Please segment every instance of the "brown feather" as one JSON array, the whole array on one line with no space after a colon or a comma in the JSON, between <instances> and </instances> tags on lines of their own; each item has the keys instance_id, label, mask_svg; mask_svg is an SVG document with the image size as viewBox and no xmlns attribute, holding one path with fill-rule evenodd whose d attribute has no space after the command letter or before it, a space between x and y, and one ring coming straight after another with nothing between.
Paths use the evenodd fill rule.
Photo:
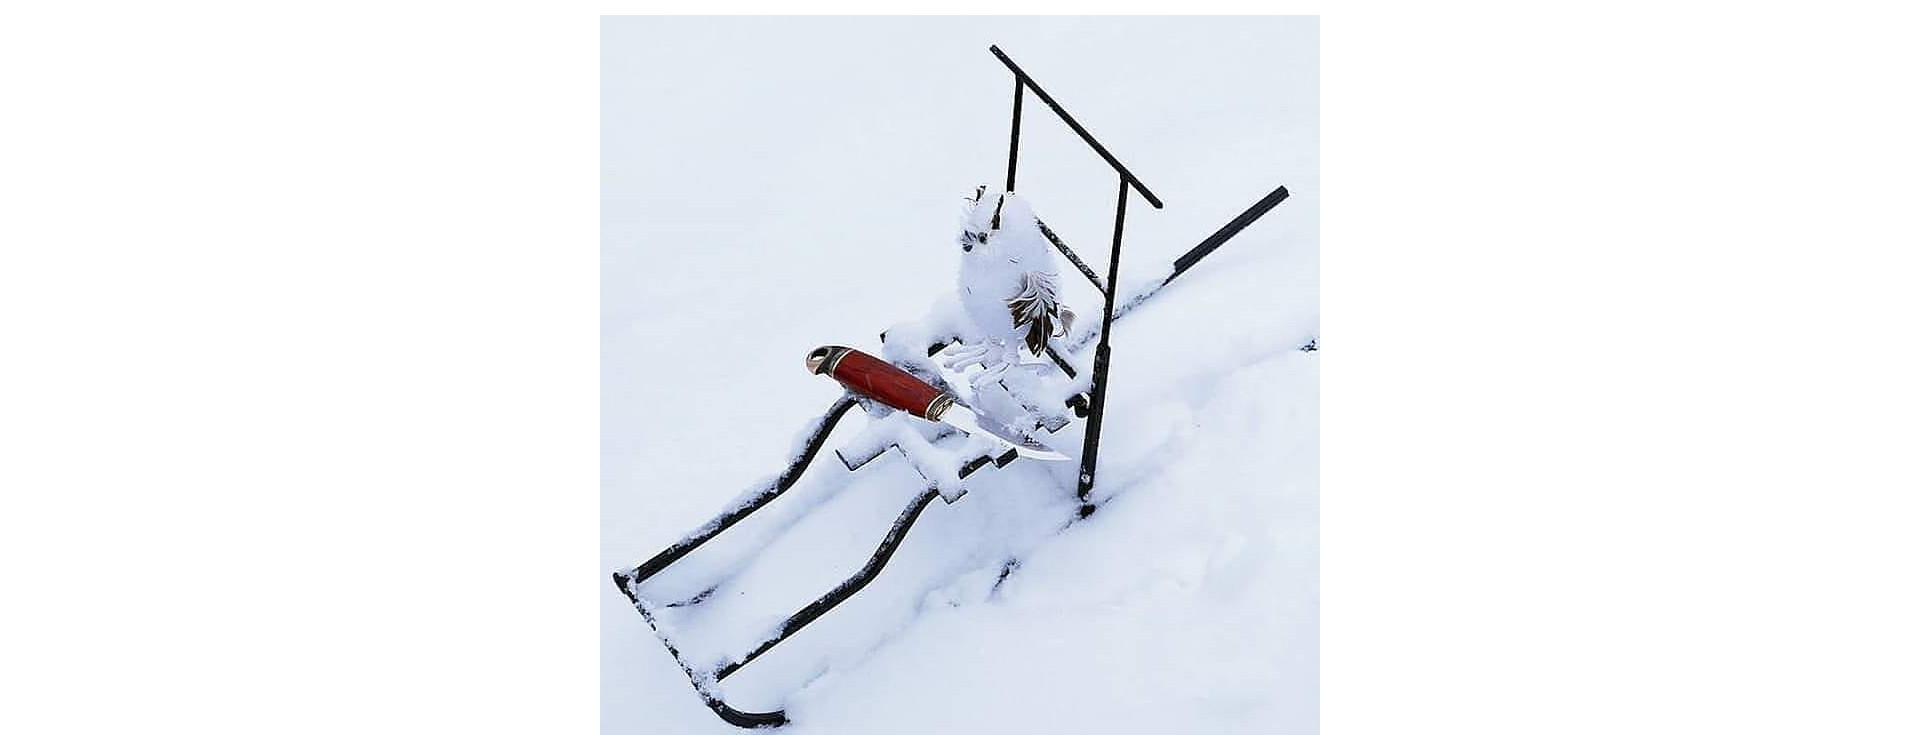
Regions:
<instances>
[{"instance_id":1,"label":"brown feather","mask_svg":"<svg viewBox=\"0 0 1920 750\"><path fill-rule=\"evenodd\" d=\"M1007 303L1015 331L1025 327L1024 344L1036 356L1043 353L1047 339L1059 334L1058 326L1071 324L1072 313L1059 305L1056 300L1056 290L1050 275L1038 272L1029 272L1022 275L1020 290Z\"/></svg>"}]
</instances>

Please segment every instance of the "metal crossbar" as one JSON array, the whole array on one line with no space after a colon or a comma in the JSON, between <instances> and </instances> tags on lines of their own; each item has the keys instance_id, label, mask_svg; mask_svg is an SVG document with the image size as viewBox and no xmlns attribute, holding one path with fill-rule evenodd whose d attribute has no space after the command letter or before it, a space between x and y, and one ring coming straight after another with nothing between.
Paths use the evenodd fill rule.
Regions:
<instances>
[{"instance_id":1,"label":"metal crossbar","mask_svg":"<svg viewBox=\"0 0 1920 750\"><path fill-rule=\"evenodd\" d=\"M1164 208L1162 202L1129 170L1122 164L1052 97L1002 51L995 45L989 48L991 53L1013 72L1020 83L1031 90L1045 103L1128 183L1135 189L1156 209ZM1017 133L1022 86L1016 86L1015 101L1015 132L1011 152L1017 154L1018 139ZM1008 190L1012 190L1015 157L1010 154Z\"/></svg>"}]
</instances>

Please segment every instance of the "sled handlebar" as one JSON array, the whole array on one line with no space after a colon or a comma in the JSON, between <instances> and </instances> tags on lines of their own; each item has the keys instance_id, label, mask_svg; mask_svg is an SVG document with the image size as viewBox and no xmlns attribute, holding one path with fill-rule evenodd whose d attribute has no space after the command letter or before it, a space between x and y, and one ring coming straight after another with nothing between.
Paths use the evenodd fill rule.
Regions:
<instances>
[{"instance_id":1,"label":"sled handlebar","mask_svg":"<svg viewBox=\"0 0 1920 750\"><path fill-rule=\"evenodd\" d=\"M1096 139L1029 75L1016 64L996 45L991 45L989 51L1013 73L1022 86L1034 92L1060 119L1117 172L1121 179L1132 186L1156 209L1164 208L1162 201ZM1015 124L1017 130L1018 120L1018 110L1016 107Z\"/></svg>"}]
</instances>

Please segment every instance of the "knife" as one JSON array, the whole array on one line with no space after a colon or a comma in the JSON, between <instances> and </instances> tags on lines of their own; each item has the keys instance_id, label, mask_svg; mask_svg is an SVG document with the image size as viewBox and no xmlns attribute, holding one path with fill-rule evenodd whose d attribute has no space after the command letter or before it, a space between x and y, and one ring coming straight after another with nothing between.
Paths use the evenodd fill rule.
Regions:
<instances>
[{"instance_id":1,"label":"knife","mask_svg":"<svg viewBox=\"0 0 1920 750\"><path fill-rule=\"evenodd\" d=\"M961 405L952 394L935 387L884 361L850 347L831 345L816 348L806 356L806 367L810 372L828 376L856 393L928 421L944 423L968 434L982 435L1013 449L1021 456L1042 461L1065 461L1068 457L1020 431Z\"/></svg>"}]
</instances>

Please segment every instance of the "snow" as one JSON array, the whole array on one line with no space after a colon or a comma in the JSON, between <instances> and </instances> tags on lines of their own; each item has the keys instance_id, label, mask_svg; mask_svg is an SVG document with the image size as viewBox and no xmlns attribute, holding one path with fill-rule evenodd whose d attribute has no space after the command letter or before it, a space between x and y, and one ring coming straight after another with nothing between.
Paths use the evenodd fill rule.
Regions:
<instances>
[{"instance_id":1,"label":"snow","mask_svg":"<svg viewBox=\"0 0 1920 750\"><path fill-rule=\"evenodd\" d=\"M1173 259L1280 183L1293 196L1116 326L1095 516L1055 534L1075 514L1075 463L1017 462L973 474L958 502L932 502L880 576L858 595L720 684L723 696L745 711L786 705L793 733L1318 732L1318 354L1298 350L1318 334L1317 30L1313 19L908 19L608 18L603 24L602 555L597 580L649 558L782 469L801 433L837 399L839 388L800 366L805 352L831 342L901 360L959 323L955 207L980 183L997 190L1004 177L1010 75L985 50L998 43L1167 202L1164 211L1130 200L1119 285L1122 301L1166 274ZM853 473L825 451L789 493L643 586L649 601L676 601L718 585L700 607L667 608L658 618L698 667L736 657L769 635L778 622L861 567L911 498L963 457L919 450L913 462L890 450ZM602 731L609 733L725 733L626 597L602 583ZM1105 274L1115 179L1108 168L1032 96L1027 97L1018 191L1081 257ZM826 445L857 456L880 436L962 443L902 414L868 416L855 408ZM1064 262L1057 281L1080 338L1098 326L1099 295ZM1078 453L1081 421L1045 439Z\"/></svg>"},{"instance_id":2,"label":"snow","mask_svg":"<svg viewBox=\"0 0 1920 750\"><path fill-rule=\"evenodd\" d=\"M973 335L962 337L970 343L989 339L1003 343L1018 340L1007 313L1007 304L1029 284L1027 274L1057 275L1055 255L1039 231L1033 214L1022 197L1001 193L990 193L981 199L968 225L969 231L984 234L987 240L970 244L971 250L957 253L959 271L957 291ZM995 230L987 226L997 207L1001 218L1001 229Z\"/></svg>"}]
</instances>

